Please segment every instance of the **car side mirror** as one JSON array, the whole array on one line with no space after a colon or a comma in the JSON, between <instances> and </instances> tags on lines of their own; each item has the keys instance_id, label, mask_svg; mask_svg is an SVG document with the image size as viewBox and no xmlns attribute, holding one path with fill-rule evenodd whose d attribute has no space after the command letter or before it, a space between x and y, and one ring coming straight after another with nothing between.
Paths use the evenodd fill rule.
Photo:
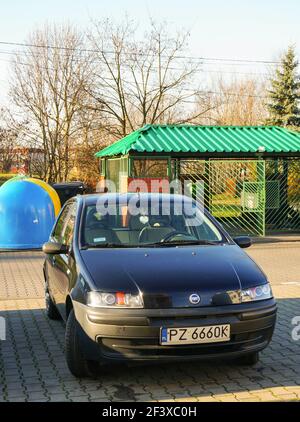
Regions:
<instances>
[{"instance_id":1,"label":"car side mirror","mask_svg":"<svg viewBox=\"0 0 300 422\"><path fill-rule=\"evenodd\" d=\"M247 236L238 236L240 237L236 237L233 239L236 244L241 248L247 248L251 246L252 244L251 238Z\"/></svg>"},{"instance_id":2,"label":"car side mirror","mask_svg":"<svg viewBox=\"0 0 300 422\"><path fill-rule=\"evenodd\" d=\"M44 244L42 249L45 254L55 255L58 254L64 254L68 253L69 249L70 248L66 245L56 242L48 242Z\"/></svg>"}]
</instances>

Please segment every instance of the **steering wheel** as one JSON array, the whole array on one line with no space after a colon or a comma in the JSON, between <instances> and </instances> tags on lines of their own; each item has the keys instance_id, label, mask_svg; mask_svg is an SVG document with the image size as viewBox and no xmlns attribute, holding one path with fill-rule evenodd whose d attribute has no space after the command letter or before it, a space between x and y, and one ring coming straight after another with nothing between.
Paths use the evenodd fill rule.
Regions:
<instances>
[{"instance_id":1,"label":"steering wheel","mask_svg":"<svg viewBox=\"0 0 300 422\"><path fill-rule=\"evenodd\" d=\"M195 236L191 235L190 234L186 232L180 231L175 230L175 231L169 233L164 236L160 241L162 243L169 241L176 237L183 238L185 238L182 240L198 240Z\"/></svg>"}]
</instances>

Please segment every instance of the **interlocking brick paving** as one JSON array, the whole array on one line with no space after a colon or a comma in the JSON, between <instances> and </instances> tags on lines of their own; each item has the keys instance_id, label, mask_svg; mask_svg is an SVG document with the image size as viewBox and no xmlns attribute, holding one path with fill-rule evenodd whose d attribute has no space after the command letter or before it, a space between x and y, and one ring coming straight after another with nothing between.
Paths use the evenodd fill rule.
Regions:
<instances>
[{"instance_id":1,"label":"interlocking brick paving","mask_svg":"<svg viewBox=\"0 0 300 422\"><path fill-rule=\"evenodd\" d=\"M33 298L42 297L44 292L43 283L42 264L43 256L42 252L0 252L0 300Z\"/></svg>"},{"instance_id":2,"label":"interlocking brick paving","mask_svg":"<svg viewBox=\"0 0 300 422\"><path fill-rule=\"evenodd\" d=\"M69 372L64 359L64 324L59 321L49 321L44 312L42 264L44 258L40 252L26 252L0 253L0 315L6 317L7 333L7 341L0 341L0 401L194 401L287 401L300 399L300 342L292 341L291 332L293 328L291 321L295 315L300 315L300 243L256 244L248 252L262 267L270 279L275 295L278 299L278 320L273 340L268 348L262 353L259 363L252 367L239 366L229 361L220 361L212 363L189 363L127 368L128 367L108 368L96 379L75 379Z\"/></svg>"}]
</instances>

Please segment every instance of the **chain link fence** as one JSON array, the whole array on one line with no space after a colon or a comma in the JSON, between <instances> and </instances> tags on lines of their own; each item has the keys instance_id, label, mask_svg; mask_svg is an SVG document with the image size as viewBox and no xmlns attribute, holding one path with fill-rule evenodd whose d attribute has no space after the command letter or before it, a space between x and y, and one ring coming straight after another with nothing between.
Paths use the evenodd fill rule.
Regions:
<instances>
[{"instance_id":1,"label":"chain link fence","mask_svg":"<svg viewBox=\"0 0 300 422\"><path fill-rule=\"evenodd\" d=\"M300 159L282 159L280 160L266 160L266 228L268 232L277 231L277 232L296 231L300 231Z\"/></svg>"},{"instance_id":2,"label":"chain link fence","mask_svg":"<svg viewBox=\"0 0 300 422\"><path fill-rule=\"evenodd\" d=\"M264 236L266 232L289 231L300 231L300 159L270 160L196 160L179 160L179 173L182 181L189 181L191 193L197 200L204 204L214 217L218 219L229 232L233 235L247 234L253 236ZM203 197L199 198L194 185L201 180L204 184Z\"/></svg>"}]
</instances>

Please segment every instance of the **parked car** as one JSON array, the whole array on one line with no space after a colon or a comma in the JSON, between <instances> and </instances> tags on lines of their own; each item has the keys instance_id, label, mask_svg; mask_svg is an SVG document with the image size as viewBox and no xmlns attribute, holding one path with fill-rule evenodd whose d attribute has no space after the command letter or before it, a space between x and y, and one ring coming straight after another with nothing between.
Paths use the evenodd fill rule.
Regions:
<instances>
[{"instance_id":1,"label":"parked car","mask_svg":"<svg viewBox=\"0 0 300 422\"><path fill-rule=\"evenodd\" d=\"M64 205L66 201L75 196L84 194L86 191L86 187L83 182L79 181L73 181L71 182L53 183L52 186L55 189L59 196L61 203L62 207Z\"/></svg>"},{"instance_id":2,"label":"parked car","mask_svg":"<svg viewBox=\"0 0 300 422\"><path fill-rule=\"evenodd\" d=\"M276 317L276 303L266 275L242 249L251 246L251 240L247 237L239 237L232 239L208 212L204 211L191 199L179 195L130 193L77 196L66 203L61 212L48 242L42 247L46 255L44 270L47 314L51 318L62 318L66 323L66 357L70 372L79 377L90 375L98 364L125 361L189 361L199 359L233 358L245 364L255 364L258 360L260 351L268 345L273 333Z\"/></svg>"}]
</instances>

